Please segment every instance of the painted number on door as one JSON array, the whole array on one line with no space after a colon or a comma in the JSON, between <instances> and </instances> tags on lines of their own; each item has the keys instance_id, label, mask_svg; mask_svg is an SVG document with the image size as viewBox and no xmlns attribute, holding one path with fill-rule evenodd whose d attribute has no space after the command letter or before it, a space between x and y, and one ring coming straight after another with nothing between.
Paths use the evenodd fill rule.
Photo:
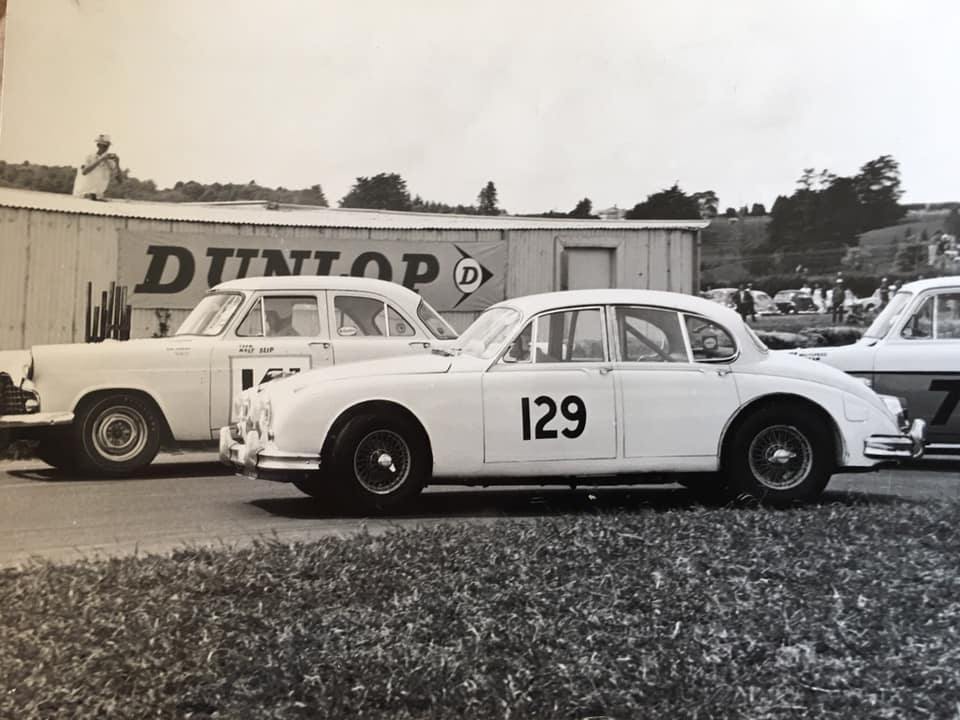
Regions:
<instances>
[{"instance_id":1,"label":"painted number on door","mask_svg":"<svg viewBox=\"0 0 960 720\"><path fill-rule=\"evenodd\" d=\"M559 429L551 426L557 415L558 406L555 400L548 396L542 395L533 399L533 405L540 410L533 426L532 422L531 399L527 397L521 397L522 431L522 439L526 441L532 439L554 439L558 438L558 433L569 439L574 439L580 436L585 430L587 418L587 413L584 401L579 396L569 395L563 398L559 405L560 413L567 422Z\"/></svg>"},{"instance_id":2,"label":"painted number on door","mask_svg":"<svg viewBox=\"0 0 960 720\"><path fill-rule=\"evenodd\" d=\"M266 371L256 384L260 385L288 374L294 374L299 372L301 368L295 367L285 369L283 368L271 368ZM255 382L254 370L251 368L245 368L241 370L241 389L246 390L254 386Z\"/></svg>"},{"instance_id":3,"label":"painted number on door","mask_svg":"<svg viewBox=\"0 0 960 720\"><path fill-rule=\"evenodd\" d=\"M960 400L960 380L935 379L931 381L930 387L930 391L943 392L947 393L940 406L931 420L931 425L946 425L951 415L955 410Z\"/></svg>"}]
</instances>

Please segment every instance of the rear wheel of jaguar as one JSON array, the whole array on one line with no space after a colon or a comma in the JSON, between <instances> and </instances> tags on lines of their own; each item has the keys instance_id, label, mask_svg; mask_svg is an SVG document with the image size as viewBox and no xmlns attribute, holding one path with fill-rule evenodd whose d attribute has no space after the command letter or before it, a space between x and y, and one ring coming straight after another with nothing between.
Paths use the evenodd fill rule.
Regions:
<instances>
[{"instance_id":1,"label":"rear wheel of jaguar","mask_svg":"<svg viewBox=\"0 0 960 720\"><path fill-rule=\"evenodd\" d=\"M361 415L350 420L339 434L334 444L331 463L336 497L346 509L369 511L390 510L401 506L419 494L425 485L430 467L428 446L422 432L409 421L392 414L380 415Z\"/></svg>"},{"instance_id":2,"label":"rear wheel of jaguar","mask_svg":"<svg viewBox=\"0 0 960 720\"><path fill-rule=\"evenodd\" d=\"M731 492L735 495L747 495L770 505L784 505L811 500L822 492L835 468L834 439L825 421L803 406L771 406L756 411L736 428L725 453L724 466Z\"/></svg>"},{"instance_id":3,"label":"rear wheel of jaguar","mask_svg":"<svg viewBox=\"0 0 960 720\"><path fill-rule=\"evenodd\" d=\"M162 421L159 412L152 401L137 393L117 393L106 395L101 395L83 402L78 409L73 426L73 444L76 451L78 468L85 472L113 476L123 476L137 471L150 464L160 448Z\"/></svg>"}]
</instances>

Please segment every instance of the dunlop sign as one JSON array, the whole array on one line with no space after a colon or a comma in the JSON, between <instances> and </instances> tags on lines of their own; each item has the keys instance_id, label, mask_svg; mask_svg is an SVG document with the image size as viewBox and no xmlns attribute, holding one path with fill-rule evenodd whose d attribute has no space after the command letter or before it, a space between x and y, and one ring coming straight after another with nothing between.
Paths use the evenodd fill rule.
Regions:
<instances>
[{"instance_id":1,"label":"dunlop sign","mask_svg":"<svg viewBox=\"0 0 960 720\"><path fill-rule=\"evenodd\" d=\"M346 240L342 239L286 240L280 237L260 237L170 233L120 230L118 283L132 288L131 303L135 308L192 308L209 288L223 281L245 277L287 275L334 275L378 278L399 283L419 293L439 311L478 311L504 298L507 249L505 241L468 242L388 241Z\"/></svg>"}]
</instances>

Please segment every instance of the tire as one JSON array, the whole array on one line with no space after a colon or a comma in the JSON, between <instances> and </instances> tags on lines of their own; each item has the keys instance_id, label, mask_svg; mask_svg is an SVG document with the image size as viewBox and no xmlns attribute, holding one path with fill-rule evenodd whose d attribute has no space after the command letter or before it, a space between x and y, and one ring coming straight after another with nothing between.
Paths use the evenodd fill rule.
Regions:
<instances>
[{"instance_id":1,"label":"tire","mask_svg":"<svg viewBox=\"0 0 960 720\"><path fill-rule=\"evenodd\" d=\"M35 453L36 457L46 464L57 469L70 469L75 463L75 453L68 428L54 428L46 430L40 438Z\"/></svg>"},{"instance_id":2,"label":"tire","mask_svg":"<svg viewBox=\"0 0 960 720\"><path fill-rule=\"evenodd\" d=\"M116 393L96 397L81 404L74 422L72 441L75 451L78 469L86 473L113 476L122 476L134 473L149 465L157 454L161 443L162 421L160 414L153 402L141 395L133 393Z\"/></svg>"},{"instance_id":3,"label":"tire","mask_svg":"<svg viewBox=\"0 0 960 720\"><path fill-rule=\"evenodd\" d=\"M756 411L739 424L725 450L724 469L731 493L737 496L749 496L763 503L780 506L812 500L822 492L835 468L834 440L826 423L807 408L794 406L771 407Z\"/></svg>"},{"instance_id":4,"label":"tire","mask_svg":"<svg viewBox=\"0 0 960 720\"><path fill-rule=\"evenodd\" d=\"M393 414L378 415L360 415L350 420L336 438L331 457L333 499L347 510L376 511L391 510L400 507L418 495L428 479L431 464L427 443L421 432L409 422Z\"/></svg>"}]
</instances>

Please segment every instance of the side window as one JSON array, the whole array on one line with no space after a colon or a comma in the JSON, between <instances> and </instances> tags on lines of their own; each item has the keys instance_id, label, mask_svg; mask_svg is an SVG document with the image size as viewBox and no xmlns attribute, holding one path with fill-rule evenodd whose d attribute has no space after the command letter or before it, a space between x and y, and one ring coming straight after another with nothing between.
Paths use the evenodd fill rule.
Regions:
<instances>
[{"instance_id":1,"label":"side window","mask_svg":"<svg viewBox=\"0 0 960 720\"><path fill-rule=\"evenodd\" d=\"M960 293L945 293L937 296L936 321L936 339L960 339Z\"/></svg>"},{"instance_id":2,"label":"side window","mask_svg":"<svg viewBox=\"0 0 960 720\"><path fill-rule=\"evenodd\" d=\"M603 323L601 310L596 308L551 313L537 318L535 346L535 363L591 361L603 361L605 357L602 328Z\"/></svg>"},{"instance_id":3,"label":"side window","mask_svg":"<svg viewBox=\"0 0 960 720\"><path fill-rule=\"evenodd\" d=\"M315 337L320 335L319 308L316 298L312 296L266 296L257 301L237 328L237 335L243 337L279 337L292 336Z\"/></svg>"},{"instance_id":4,"label":"side window","mask_svg":"<svg viewBox=\"0 0 960 720\"><path fill-rule=\"evenodd\" d=\"M262 301L258 299L238 327L236 333L239 337L263 337L262 312Z\"/></svg>"},{"instance_id":5,"label":"side window","mask_svg":"<svg viewBox=\"0 0 960 720\"><path fill-rule=\"evenodd\" d=\"M416 329L392 306L376 298L358 296L338 295L334 301L335 317L338 335L345 336L407 337L416 335Z\"/></svg>"},{"instance_id":6,"label":"side window","mask_svg":"<svg viewBox=\"0 0 960 720\"><path fill-rule=\"evenodd\" d=\"M715 362L731 360L736 354L737 350L736 345L732 337L724 328L709 320L697 316L685 315L685 322L691 346L694 361L703 362Z\"/></svg>"},{"instance_id":7,"label":"side window","mask_svg":"<svg viewBox=\"0 0 960 720\"><path fill-rule=\"evenodd\" d=\"M910 339L960 339L960 293L944 293L927 297L918 309L910 318L901 332L902 337Z\"/></svg>"},{"instance_id":8,"label":"side window","mask_svg":"<svg viewBox=\"0 0 960 720\"><path fill-rule=\"evenodd\" d=\"M339 336L385 336L385 330L383 321L384 303L374 298L357 296L337 295L334 300L336 331Z\"/></svg>"},{"instance_id":9,"label":"side window","mask_svg":"<svg viewBox=\"0 0 960 720\"><path fill-rule=\"evenodd\" d=\"M616 325L620 346L622 360L629 362L689 362L683 336L679 316L676 312L652 308L632 307L617 307L616 312Z\"/></svg>"},{"instance_id":10,"label":"side window","mask_svg":"<svg viewBox=\"0 0 960 720\"><path fill-rule=\"evenodd\" d=\"M517 337L504 354L501 362L512 363L528 363L532 362L531 353L532 334L534 322L532 320Z\"/></svg>"},{"instance_id":11,"label":"side window","mask_svg":"<svg viewBox=\"0 0 960 720\"><path fill-rule=\"evenodd\" d=\"M933 333L934 321L933 317L935 296L930 296L924 300L920 306L909 319L901 331L901 336L905 338L916 339L931 339L934 337Z\"/></svg>"},{"instance_id":12,"label":"side window","mask_svg":"<svg viewBox=\"0 0 960 720\"><path fill-rule=\"evenodd\" d=\"M268 297L263 298L265 329L265 337L284 337L291 336L314 337L320 335L319 314L318 304L315 297L308 296L298 297Z\"/></svg>"},{"instance_id":13,"label":"side window","mask_svg":"<svg viewBox=\"0 0 960 720\"><path fill-rule=\"evenodd\" d=\"M387 314L389 327L388 334L394 336L406 337L415 335L415 330L392 306L387 305Z\"/></svg>"}]
</instances>

